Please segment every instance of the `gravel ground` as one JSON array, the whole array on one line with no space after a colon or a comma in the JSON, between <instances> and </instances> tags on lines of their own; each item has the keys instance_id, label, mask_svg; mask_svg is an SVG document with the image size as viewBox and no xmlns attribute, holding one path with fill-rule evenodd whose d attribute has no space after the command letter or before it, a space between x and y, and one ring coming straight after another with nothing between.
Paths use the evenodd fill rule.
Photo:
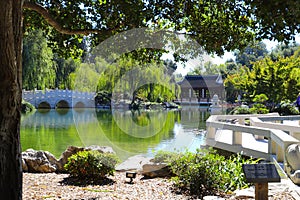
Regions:
<instances>
[{"instance_id":1,"label":"gravel ground","mask_svg":"<svg viewBox=\"0 0 300 200\"><path fill-rule=\"evenodd\" d=\"M187 199L189 198L179 194L175 194L171 189L173 183L168 179L157 178L153 179L142 179L142 175L137 175L132 184L128 183L129 179L126 179L124 172L116 172L114 176L113 176L102 185L82 185L80 186L68 183L68 174L64 174L46 173L42 174L26 173L23 174L23 200L32 199L99 199L104 200L113 199L124 200L122 199L138 200L142 199L147 200L162 199L166 200Z\"/></svg>"},{"instance_id":2,"label":"gravel ground","mask_svg":"<svg viewBox=\"0 0 300 200\"><path fill-rule=\"evenodd\" d=\"M193 199L190 197L176 193L172 189L172 183L169 179L163 178L147 179L143 179L143 176L139 175L134 179L132 184L128 183L129 179L126 179L125 172L115 172L115 175L110 177L104 182L93 184L76 185L76 181L70 179L68 174L42 173L23 173L23 200L50 200L59 199L72 200L76 199L89 200L99 199L104 200L178 200ZM295 200L289 191L282 191L269 197L269 200ZM240 200L245 199L249 200L254 198L228 196L226 199Z\"/></svg>"}]
</instances>

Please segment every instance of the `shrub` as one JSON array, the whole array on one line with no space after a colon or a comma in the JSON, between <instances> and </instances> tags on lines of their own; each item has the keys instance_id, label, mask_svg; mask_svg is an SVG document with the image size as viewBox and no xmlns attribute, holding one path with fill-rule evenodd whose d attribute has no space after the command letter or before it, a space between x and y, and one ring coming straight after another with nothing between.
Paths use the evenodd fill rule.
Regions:
<instances>
[{"instance_id":1,"label":"shrub","mask_svg":"<svg viewBox=\"0 0 300 200\"><path fill-rule=\"evenodd\" d=\"M32 112L36 109L35 108L33 105L26 101L22 99L22 103L21 112L25 114L27 114Z\"/></svg>"},{"instance_id":2,"label":"shrub","mask_svg":"<svg viewBox=\"0 0 300 200\"><path fill-rule=\"evenodd\" d=\"M238 107L237 107L230 111L229 114L235 115L236 114L251 114L250 110L248 106L240 106Z\"/></svg>"},{"instance_id":3,"label":"shrub","mask_svg":"<svg viewBox=\"0 0 300 200\"><path fill-rule=\"evenodd\" d=\"M68 158L68 162L64 166L67 172L71 174L69 175L73 177L84 178L103 178L107 176L105 175L113 175L113 174L115 170L115 166L118 162L119 161L117 157L113 154L103 153L101 153L97 151L81 151L73 155Z\"/></svg>"},{"instance_id":4,"label":"shrub","mask_svg":"<svg viewBox=\"0 0 300 200\"><path fill-rule=\"evenodd\" d=\"M281 115L299 115L299 112L295 105L293 104L289 101L284 101L279 104L279 105L275 107L274 112L277 112Z\"/></svg>"},{"instance_id":5,"label":"shrub","mask_svg":"<svg viewBox=\"0 0 300 200\"><path fill-rule=\"evenodd\" d=\"M172 171L176 176L174 179L176 188L177 187L184 190L188 190L191 195L196 195L202 198L204 195L215 194L222 192L228 192L236 190L241 188L248 187L248 184L246 183L244 175L242 171L242 164L249 163L253 163L257 162L251 159L247 159L243 158L240 154L226 158L212 150L198 150L197 153L186 152L176 159L171 161L170 164Z\"/></svg>"},{"instance_id":6,"label":"shrub","mask_svg":"<svg viewBox=\"0 0 300 200\"><path fill-rule=\"evenodd\" d=\"M266 106L260 103L255 103L257 104L253 104L253 105L249 110L251 114L265 114L269 113L269 111L266 107Z\"/></svg>"}]
</instances>

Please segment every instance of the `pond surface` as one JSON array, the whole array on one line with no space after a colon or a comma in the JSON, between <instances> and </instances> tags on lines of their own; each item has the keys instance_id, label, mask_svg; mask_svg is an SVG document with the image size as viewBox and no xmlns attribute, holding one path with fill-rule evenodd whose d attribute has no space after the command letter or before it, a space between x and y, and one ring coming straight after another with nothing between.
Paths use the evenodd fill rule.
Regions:
<instances>
[{"instance_id":1,"label":"pond surface","mask_svg":"<svg viewBox=\"0 0 300 200\"><path fill-rule=\"evenodd\" d=\"M60 110L47 110L41 111L39 110L32 114L26 116L22 116L21 127L21 139L22 151L31 148L39 150L49 151L58 158L65 150L69 145L78 146L88 146L92 145L107 146L111 146L120 158L123 160L133 155L142 154L146 156L153 156L158 150L175 151L183 151L188 150L193 152L205 142L205 135L200 131L205 129L205 122L209 115L205 108L199 108L195 107L178 110L140 111L109 110L95 111L95 109L86 109L76 110L72 109Z\"/></svg>"}]
</instances>

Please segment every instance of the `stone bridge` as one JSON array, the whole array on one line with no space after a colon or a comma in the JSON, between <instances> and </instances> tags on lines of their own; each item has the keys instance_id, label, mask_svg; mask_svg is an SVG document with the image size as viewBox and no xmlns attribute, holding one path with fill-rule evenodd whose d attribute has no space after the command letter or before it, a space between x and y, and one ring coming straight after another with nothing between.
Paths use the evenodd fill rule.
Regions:
<instances>
[{"instance_id":1,"label":"stone bridge","mask_svg":"<svg viewBox=\"0 0 300 200\"><path fill-rule=\"evenodd\" d=\"M36 107L34 108L46 108L50 109L63 108L74 108L72 107L81 108L90 108L95 107L94 96L95 98L95 92L83 92L68 90L61 90L57 89L53 90L45 89L47 90L39 90L27 91L23 90L22 94L22 98L26 101L30 103Z\"/></svg>"}]
</instances>

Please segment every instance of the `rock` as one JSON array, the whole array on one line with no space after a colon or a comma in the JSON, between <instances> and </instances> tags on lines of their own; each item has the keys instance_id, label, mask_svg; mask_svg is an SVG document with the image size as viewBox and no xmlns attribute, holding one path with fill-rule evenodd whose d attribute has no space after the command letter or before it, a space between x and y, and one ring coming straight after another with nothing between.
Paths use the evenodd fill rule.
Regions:
<instances>
[{"instance_id":1,"label":"rock","mask_svg":"<svg viewBox=\"0 0 300 200\"><path fill-rule=\"evenodd\" d=\"M22 163L23 171L34 172L47 173L56 172L57 168L58 162L54 156L50 153L46 151L39 151L31 149L29 149L22 153Z\"/></svg>"},{"instance_id":2,"label":"rock","mask_svg":"<svg viewBox=\"0 0 300 200\"><path fill-rule=\"evenodd\" d=\"M90 150L97 151L101 153L107 153L116 154L115 152L111 147L107 146L101 146L94 145L86 147L85 146L84 150Z\"/></svg>"},{"instance_id":3,"label":"rock","mask_svg":"<svg viewBox=\"0 0 300 200\"><path fill-rule=\"evenodd\" d=\"M130 157L122 163L116 167L116 171L124 172L127 171L134 171L139 173L148 178L163 177L171 176L172 175L171 171L168 166L164 163L156 163L152 162L153 158L147 158L141 155L138 155Z\"/></svg>"},{"instance_id":4,"label":"rock","mask_svg":"<svg viewBox=\"0 0 300 200\"><path fill-rule=\"evenodd\" d=\"M225 199L218 196L205 196L204 195L203 200L225 200Z\"/></svg>"},{"instance_id":5,"label":"rock","mask_svg":"<svg viewBox=\"0 0 300 200\"><path fill-rule=\"evenodd\" d=\"M22 157L22 168L23 172L28 172L28 167L24 159Z\"/></svg>"},{"instance_id":6,"label":"rock","mask_svg":"<svg viewBox=\"0 0 300 200\"><path fill-rule=\"evenodd\" d=\"M80 151L87 151L91 150L98 151L101 153L108 153L115 154L115 153L111 147L105 146L101 146L91 145L93 146L83 147L85 148L81 147L69 146L62 154L58 162L58 171L56 172L65 172L64 166L67 162L69 157L73 155Z\"/></svg>"},{"instance_id":7,"label":"rock","mask_svg":"<svg viewBox=\"0 0 300 200\"><path fill-rule=\"evenodd\" d=\"M300 161L299 163L300 158L300 154L299 145L297 144L293 144L289 146L288 147L286 151L286 157L287 161L290 166L294 171L299 170L300 170Z\"/></svg>"},{"instance_id":8,"label":"rock","mask_svg":"<svg viewBox=\"0 0 300 200\"><path fill-rule=\"evenodd\" d=\"M300 152L299 145L297 144L293 144L289 146L288 147L286 151L286 171L289 176L294 183L299 185L300 183L300 161L299 163L300 157Z\"/></svg>"},{"instance_id":9,"label":"rock","mask_svg":"<svg viewBox=\"0 0 300 200\"><path fill-rule=\"evenodd\" d=\"M150 158L143 157L142 155L137 155L135 156L129 157L129 158L120 164L116 167L116 171L122 171L120 172L129 171L141 171L144 164L150 163Z\"/></svg>"},{"instance_id":10,"label":"rock","mask_svg":"<svg viewBox=\"0 0 300 200\"><path fill-rule=\"evenodd\" d=\"M143 165L142 174L143 175L148 178L165 177L166 177L171 175L171 171L168 166L164 163L149 163L151 164L147 164Z\"/></svg>"},{"instance_id":11,"label":"rock","mask_svg":"<svg viewBox=\"0 0 300 200\"><path fill-rule=\"evenodd\" d=\"M50 153L46 151L39 151L31 149L29 149L24 152L22 152L22 168L24 172L45 173L56 172L58 173L65 172L64 166L67 162L69 157L74 154L80 151L89 150L93 150L98 151L101 153L110 153L115 154L115 153L111 147L103 146L102 147L98 146L81 147L69 146L62 154L59 160L56 159L55 156Z\"/></svg>"}]
</instances>

